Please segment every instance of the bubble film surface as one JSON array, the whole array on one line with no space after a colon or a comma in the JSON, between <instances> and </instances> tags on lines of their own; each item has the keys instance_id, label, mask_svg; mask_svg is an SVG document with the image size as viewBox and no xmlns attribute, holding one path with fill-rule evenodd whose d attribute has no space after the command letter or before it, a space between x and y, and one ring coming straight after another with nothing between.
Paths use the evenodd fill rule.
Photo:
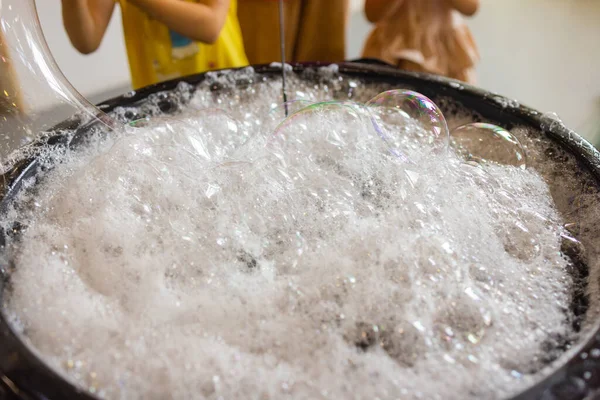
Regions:
<instances>
[{"instance_id":1,"label":"bubble film surface","mask_svg":"<svg viewBox=\"0 0 600 400\"><path fill-rule=\"evenodd\" d=\"M539 380L558 348L569 342L573 331L571 262L564 254L565 224L579 223L582 203L570 221L556 210L570 203L533 168L523 169L510 164L466 162L452 152L435 152L437 135L427 137L423 120L400 113L400 119L372 121L372 109L380 106L361 107L347 101L366 101L387 88L344 80L329 67L317 81L293 79L291 88L309 102L271 129L264 121L264 110L277 101L281 88L277 80L263 82L250 71L212 76L189 98L186 85L137 107L117 109L112 116L123 121L150 115L117 137L92 137L81 149L41 154L42 161L55 167L40 180L31 182L1 221L6 230L18 219L23 229L9 244L7 255L15 265L6 307L14 324L49 363L80 387L105 398L259 398L274 399L381 398L434 399L503 398ZM523 142L533 165L544 166L536 142ZM159 117L168 100L178 112L175 117ZM426 103L438 122L442 112ZM449 126L463 125L459 115ZM250 82L242 91L239 82Z\"/></svg>"},{"instance_id":2,"label":"bubble film surface","mask_svg":"<svg viewBox=\"0 0 600 400\"><path fill-rule=\"evenodd\" d=\"M410 90L400 89L384 91L371 99L366 104L373 116L374 125L380 127L387 135L397 149L405 147L408 141L412 141L412 145L425 145L432 151L444 151L448 144L448 127L444 116L436 104L424 95Z\"/></svg>"},{"instance_id":3,"label":"bubble film surface","mask_svg":"<svg viewBox=\"0 0 600 400\"><path fill-rule=\"evenodd\" d=\"M266 131L273 129L286 118L286 115L292 114L296 112L313 104L311 101L302 99L298 99L294 100L291 100L281 104L272 104L265 119L267 124Z\"/></svg>"},{"instance_id":4,"label":"bubble film surface","mask_svg":"<svg viewBox=\"0 0 600 400\"><path fill-rule=\"evenodd\" d=\"M498 126L487 123L471 123L457 127L450 132L450 142L457 154L467 160L485 163L486 162L494 162L507 165L511 165L522 168L526 168L527 164L527 157L526 153L518 139L508 131Z\"/></svg>"}]
</instances>

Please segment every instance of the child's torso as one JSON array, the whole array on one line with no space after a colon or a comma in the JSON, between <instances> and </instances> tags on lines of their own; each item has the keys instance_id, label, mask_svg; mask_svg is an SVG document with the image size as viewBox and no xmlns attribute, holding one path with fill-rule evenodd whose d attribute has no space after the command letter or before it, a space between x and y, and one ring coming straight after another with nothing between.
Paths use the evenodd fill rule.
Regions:
<instances>
[{"instance_id":1,"label":"child's torso","mask_svg":"<svg viewBox=\"0 0 600 400\"><path fill-rule=\"evenodd\" d=\"M225 23L216 42L210 45L196 42L168 29L166 25L149 17L148 15L126 0L119 0L121 7L124 34L132 78L133 88L137 88L170 79L214 69L236 67L247 65L240 28L237 19L237 0L232 0ZM179 0L182 1L197 2L193 0Z\"/></svg>"},{"instance_id":2,"label":"child's torso","mask_svg":"<svg viewBox=\"0 0 600 400\"><path fill-rule=\"evenodd\" d=\"M468 28L458 13L449 6L446 0L405 0L401 6L391 15L378 23L366 43L363 55L380 58L391 63L397 63L402 59L421 66L422 70L443 75L473 67L479 58L476 46Z\"/></svg>"}]
</instances>

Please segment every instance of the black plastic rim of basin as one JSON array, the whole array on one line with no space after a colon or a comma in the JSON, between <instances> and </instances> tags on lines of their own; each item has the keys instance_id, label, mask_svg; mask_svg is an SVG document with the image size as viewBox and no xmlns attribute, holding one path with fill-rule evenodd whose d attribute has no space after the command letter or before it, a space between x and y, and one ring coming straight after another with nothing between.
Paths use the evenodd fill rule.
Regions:
<instances>
[{"instance_id":1,"label":"black plastic rim of basin","mask_svg":"<svg viewBox=\"0 0 600 400\"><path fill-rule=\"evenodd\" d=\"M524 106L506 107L510 100L496 94L449 79L432 75L400 71L375 60L359 60L355 62L338 63L339 73L345 76L358 78L365 82L376 82L391 83L399 87L406 86L418 91L431 98L447 97L469 109L476 111L485 119L493 122L509 130L516 126L529 126L542 131L545 136L575 156L580 163L580 168L587 170L600 182L600 153L588 142L559 123L554 123L539 112ZM0 309L0 398L31 399L75 399L96 400L93 394L68 382L40 359L30 347L25 344L12 328L4 313ZM600 344L600 329L578 348L578 352L549 376L516 396L512 400L577 400L595 398L594 393L600 390ZM108 113L121 106L134 106L153 94L175 89L181 81L195 86L206 79L206 74L199 74L150 86L112 99L100 104L99 108ZM18 163L13 170L4 176L5 183L1 204L9 201L20 188L23 179L36 174L39 167L35 158ZM256 73L266 76L280 74L281 68L275 65L253 66ZM315 67L330 65L318 63L304 63L293 65L294 72L301 73ZM0 280L0 300L7 280L6 266L0 265L4 279ZM73 127L73 120L54 128ZM87 125L78 127L79 132L89 129ZM60 134L49 141L60 142ZM2 235L0 245L5 240Z\"/></svg>"}]
</instances>

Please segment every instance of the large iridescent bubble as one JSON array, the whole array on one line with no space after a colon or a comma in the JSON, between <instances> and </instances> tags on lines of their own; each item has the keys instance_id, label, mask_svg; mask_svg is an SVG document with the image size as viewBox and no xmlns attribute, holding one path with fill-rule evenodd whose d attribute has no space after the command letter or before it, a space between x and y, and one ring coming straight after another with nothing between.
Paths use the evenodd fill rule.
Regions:
<instances>
[{"instance_id":1,"label":"large iridescent bubble","mask_svg":"<svg viewBox=\"0 0 600 400\"><path fill-rule=\"evenodd\" d=\"M300 142L313 135L324 135L326 142L337 148L342 149L347 146L360 145L373 140L375 136L367 128L367 122L362 114L358 105L350 102L327 101L312 104L293 113L277 126L272 137L279 142L285 141L289 143ZM310 121L319 121L318 127Z\"/></svg>"},{"instance_id":2,"label":"large iridescent bubble","mask_svg":"<svg viewBox=\"0 0 600 400\"><path fill-rule=\"evenodd\" d=\"M527 156L525 150L517 138L510 132L498 126L487 123L470 123L458 127L452 130L450 136L450 141L451 145L459 156L469 161L475 161L481 163L491 162L504 165L510 165L522 168L527 168Z\"/></svg>"},{"instance_id":3,"label":"large iridescent bubble","mask_svg":"<svg viewBox=\"0 0 600 400\"><path fill-rule=\"evenodd\" d=\"M448 141L448 127L442 112L432 100L421 94L410 90L396 89L381 93L366 103L372 113L374 126L385 134L398 150L410 145L409 141L415 141L422 145L431 146L434 151L442 151L446 149Z\"/></svg>"}]
</instances>

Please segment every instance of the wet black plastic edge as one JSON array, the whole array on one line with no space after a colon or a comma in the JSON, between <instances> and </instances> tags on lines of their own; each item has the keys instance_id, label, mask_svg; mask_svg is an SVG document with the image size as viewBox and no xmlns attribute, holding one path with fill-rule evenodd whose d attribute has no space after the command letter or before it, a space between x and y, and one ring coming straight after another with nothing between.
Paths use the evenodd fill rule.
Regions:
<instances>
[{"instance_id":1,"label":"wet black plastic edge","mask_svg":"<svg viewBox=\"0 0 600 400\"><path fill-rule=\"evenodd\" d=\"M469 109L473 109L484 117L508 129L518 126L528 126L540 129L551 139L574 154L600 182L600 153L588 142L559 123L552 124L540 113L526 106L510 107L502 106L510 103L509 99L488 91L446 78L426 74L401 71L376 60L358 60L338 64L339 72L348 76L355 76L366 81L379 81L383 83L398 83L400 87L405 86L415 88L426 96L433 98L448 97ZM5 374L0 378L6 391L11 391L17 398L30 399L75 399L96 400L92 394L71 384L38 358L34 351L27 346L12 329L3 312L0 312L0 369ZM600 347L600 332L597 328L588 341L581 346L577 354L546 378L514 397L513 400L548 399L563 399L552 392L556 385L574 379L573 388L581 387L585 372L594 371L593 378L584 382L593 389L600 389L600 358L593 358L590 351ZM194 86L207 79L205 73L153 85L103 102L98 106L105 112L113 111L116 107L132 106L153 94L174 89L182 81ZM6 179L10 182L4 195L3 202L10 199L19 188L22 179L35 173L39 166L36 159L23 161ZM258 74L273 75L280 71L280 67L272 65L252 66ZM312 68L330 65L329 63L305 63L293 65L295 72L302 73ZM589 398L590 393L570 390L568 400ZM65 124L60 124L51 131L58 131ZM30 390L37 387L44 393ZM0 298L4 285L0 286Z\"/></svg>"}]
</instances>

